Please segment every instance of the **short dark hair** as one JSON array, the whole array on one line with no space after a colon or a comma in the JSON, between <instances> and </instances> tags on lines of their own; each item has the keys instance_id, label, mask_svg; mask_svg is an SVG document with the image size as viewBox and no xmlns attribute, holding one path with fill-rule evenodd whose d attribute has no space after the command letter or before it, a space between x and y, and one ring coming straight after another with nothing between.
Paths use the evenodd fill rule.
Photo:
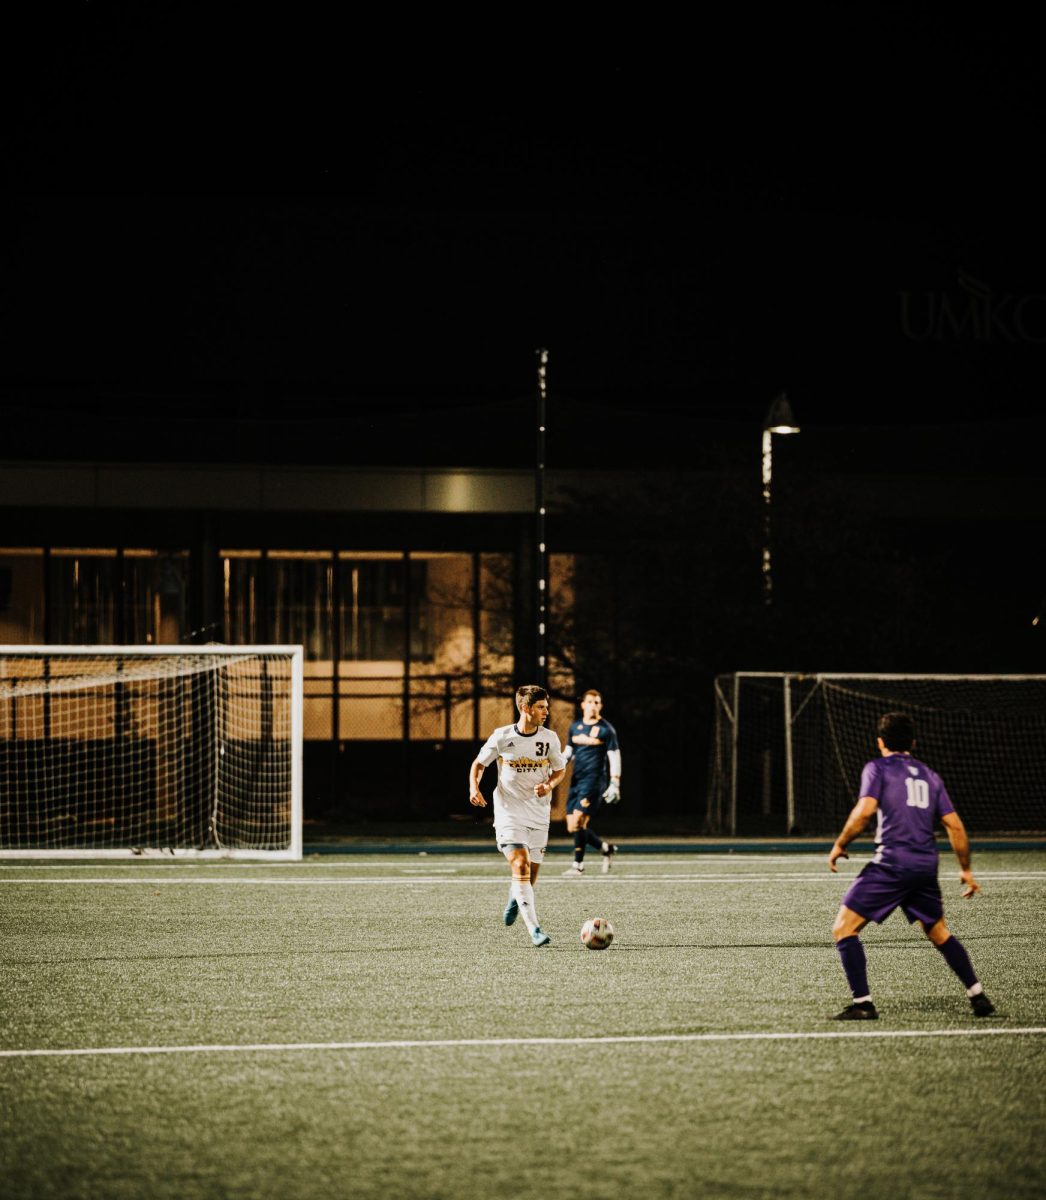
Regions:
<instances>
[{"instance_id":1,"label":"short dark hair","mask_svg":"<svg viewBox=\"0 0 1046 1200\"><path fill-rule=\"evenodd\" d=\"M900 712L889 712L881 717L878 728L878 733L887 749L897 752L909 752L914 742L914 723L908 714Z\"/></svg>"},{"instance_id":2,"label":"short dark hair","mask_svg":"<svg viewBox=\"0 0 1046 1200\"><path fill-rule=\"evenodd\" d=\"M518 688L516 694L516 704L518 709L531 708L534 703L548 699L548 693L544 688L538 685L523 685Z\"/></svg>"}]
</instances>

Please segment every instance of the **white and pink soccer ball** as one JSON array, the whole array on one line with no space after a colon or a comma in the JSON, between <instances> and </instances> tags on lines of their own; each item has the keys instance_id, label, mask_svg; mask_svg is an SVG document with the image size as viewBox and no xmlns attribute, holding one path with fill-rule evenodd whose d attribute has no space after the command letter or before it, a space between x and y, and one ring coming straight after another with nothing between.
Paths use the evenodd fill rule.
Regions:
<instances>
[{"instance_id":1,"label":"white and pink soccer ball","mask_svg":"<svg viewBox=\"0 0 1046 1200\"><path fill-rule=\"evenodd\" d=\"M581 927L580 940L587 949L600 950L608 948L613 940L614 936L614 929L610 921L603 917L593 917L585 921Z\"/></svg>"}]
</instances>

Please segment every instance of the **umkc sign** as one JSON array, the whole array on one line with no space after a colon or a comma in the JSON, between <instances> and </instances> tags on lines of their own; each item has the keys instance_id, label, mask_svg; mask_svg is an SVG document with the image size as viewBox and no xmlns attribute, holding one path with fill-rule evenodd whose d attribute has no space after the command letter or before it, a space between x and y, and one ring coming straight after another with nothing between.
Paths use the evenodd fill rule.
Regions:
<instances>
[{"instance_id":1,"label":"umkc sign","mask_svg":"<svg viewBox=\"0 0 1046 1200\"><path fill-rule=\"evenodd\" d=\"M1046 344L1046 294L1015 295L1008 293L997 293L989 286L959 269L957 273L958 287L955 291L900 292L900 320L904 336L915 341L960 341L994 342Z\"/></svg>"}]
</instances>

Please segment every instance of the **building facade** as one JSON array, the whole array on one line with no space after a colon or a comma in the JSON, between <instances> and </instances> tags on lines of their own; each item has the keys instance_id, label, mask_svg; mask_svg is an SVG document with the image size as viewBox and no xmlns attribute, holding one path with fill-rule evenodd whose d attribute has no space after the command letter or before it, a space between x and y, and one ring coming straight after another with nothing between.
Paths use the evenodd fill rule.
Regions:
<instances>
[{"instance_id":1,"label":"building facade","mask_svg":"<svg viewBox=\"0 0 1046 1200\"><path fill-rule=\"evenodd\" d=\"M489 729L514 719L512 696L517 683L534 679L534 481L526 471L370 470L271 467L21 463L0 469L0 506L6 532L0 540L0 645L301 644L305 655L304 713L306 818L353 822L446 817L463 808L468 765ZM551 558L552 595L569 568L564 555ZM572 707L563 701L553 720L565 726ZM560 677L559 691L570 694L570 680Z\"/></svg>"}]
</instances>

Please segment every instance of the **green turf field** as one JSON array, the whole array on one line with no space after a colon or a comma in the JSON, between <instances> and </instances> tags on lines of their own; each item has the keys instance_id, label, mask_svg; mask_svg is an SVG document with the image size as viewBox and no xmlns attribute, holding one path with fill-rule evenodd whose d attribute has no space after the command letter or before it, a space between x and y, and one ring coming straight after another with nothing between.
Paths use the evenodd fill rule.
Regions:
<instances>
[{"instance_id":1,"label":"green turf field","mask_svg":"<svg viewBox=\"0 0 1046 1200\"><path fill-rule=\"evenodd\" d=\"M951 860L942 865L948 923L966 944L1000 1016L980 1022L939 954L897 914L864 934L879 1023L854 1027L825 1019L849 1000L829 931L841 894L866 857L857 853L837 877L812 855L620 855L610 876L562 880L566 856L552 857L538 887L539 914L554 944L535 950L522 927L501 925L508 871L498 855L333 856L281 865L171 862L0 864L0 1193L5 1197L160 1197L605 1198L710 1197L1013 1198L1046 1196L1046 852L975 853L983 895L963 903ZM583 917L610 916L618 937L606 952L586 952L577 938Z\"/></svg>"}]
</instances>

